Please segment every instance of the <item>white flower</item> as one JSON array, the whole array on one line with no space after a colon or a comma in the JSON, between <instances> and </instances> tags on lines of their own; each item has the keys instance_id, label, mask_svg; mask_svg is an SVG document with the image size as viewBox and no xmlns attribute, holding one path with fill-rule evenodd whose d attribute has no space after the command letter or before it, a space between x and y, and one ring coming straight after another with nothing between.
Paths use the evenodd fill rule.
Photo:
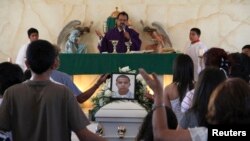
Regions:
<instances>
[{"instance_id":1,"label":"white flower","mask_svg":"<svg viewBox=\"0 0 250 141\"><path fill-rule=\"evenodd\" d=\"M109 89L105 91L104 94L105 97L110 97L112 95L112 91L110 91Z\"/></svg>"},{"instance_id":2,"label":"white flower","mask_svg":"<svg viewBox=\"0 0 250 141\"><path fill-rule=\"evenodd\" d=\"M142 74L138 74L136 77L137 81L143 81L144 80L142 76L140 75Z\"/></svg>"},{"instance_id":3,"label":"white flower","mask_svg":"<svg viewBox=\"0 0 250 141\"><path fill-rule=\"evenodd\" d=\"M145 80L142 80L141 82L143 86L146 86L147 85Z\"/></svg>"},{"instance_id":4,"label":"white flower","mask_svg":"<svg viewBox=\"0 0 250 141\"><path fill-rule=\"evenodd\" d=\"M102 94L102 92L98 92L97 95L98 98L100 98Z\"/></svg>"},{"instance_id":5,"label":"white flower","mask_svg":"<svg viewBox=\"0 0 250 141\"><path fill-rule=\"evenodd\" d=\"M106 83L103 84L102 89L104 91L110 89L110 79L108 79L107 78Z\"/></svg>"},{"instance_id":6,"label":"white flower","mask_svg":"<svg viewBox=\"0 0 250 141\"><path fill-rule=\"evenodd\" d=\"M128 66L121 68L119 66L119 72L129 72L130 70L129 66Z\"/></svg>"},{"instance_id":7,"label":"white flower","mask_svg":"<svg viewBox=\"0 0 250 141\"><path fill-rule=\"evenodd\" d=\"M140 82L141 82L141 84L145 87L147 85L145 80L144 79L141 75L142 74L138 74L136 77L136 80Z\"/></svg>"},{"instance_id":8,"label":"white flower","mask_svg":"<svg viewBox=\"0 0 250 141\"><path fill-rule=\"evenodd\" d=\"M100 98L99 101L99 105L102 106L103 106L104 102L102 98Z\"/></svg>"},{"instance_id":9,"label":"white flower","mask_svg":"<svg viewBox=\"0 0 250 141\"><path fill-rule=\"evenodd\" d=\"M136 72L136 70L132 70L127 73L130 73L135 74Z\"/></svg>"}]
</instances>

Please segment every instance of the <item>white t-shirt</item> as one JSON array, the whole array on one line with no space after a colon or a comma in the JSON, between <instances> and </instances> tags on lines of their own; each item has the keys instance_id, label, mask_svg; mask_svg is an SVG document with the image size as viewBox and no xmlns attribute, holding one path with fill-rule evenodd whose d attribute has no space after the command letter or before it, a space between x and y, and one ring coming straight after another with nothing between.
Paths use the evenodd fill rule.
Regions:
<instances>
[{"instance_id":1,"label":"white t-shirt","mask_svg":"<svg viewBox=\"0 0 250 141\"><path fill-rule=\"evenodd\" d=\"M207 141L208 135L208 129L205 127L196 127L194 128L188 128L189 131L191 136L192 141Z\"/></svg>"},{"instance_id":2,"label":"white t-shirt","mask_svg":"<svg viewBox=\"0 0 250 141\"><path fill-rule=\"evenodd\" d=\"M200 41L198 42L197 42L186 47L186 54L187 54L192 58L194 65L194 80L197 81L198 79L198 75L201 70L204 69L204 64L203 66L202 61L200 57L198 56L202 56L207 50L207 47Z\"/></svg>"},{"instance_id":3,"label":"white t-shirt","mask_svg":"<svg viewBox=\"0 0 250 141\"><path fill-rule=\"evenodd\" d=\"M187 111L187 110L191 108L193 102L194 90L193 88L191 91L188 91L183 99L182 103L181 104L181 112L183 112L183 113Z\"/></svg>"},{"instance_id":4,"label":"white t-shirt","mask_svg":"<svg viewBox=\"0 0 250 141\"><path fill-rule=\"evenodd\" d=\"M28 45L29 44L26 44L22 46L19 50L18 54L16 58L16 62L15 63L19 65L22 69L24 72L27 68L25 64L26 54L26 53Z\"/></svg>"},{"instance_id":5,"label":"white t-shirt","mask_svg":"<svg viewBox=\"0 0 250 141\"><path fill-rule=\"evenodd\" d=\"M117 92L116 92L111 96L114 98L134 98L134 96L129 90L128 93L125 95L121 95Z\"/></svg>"}]
</instances>

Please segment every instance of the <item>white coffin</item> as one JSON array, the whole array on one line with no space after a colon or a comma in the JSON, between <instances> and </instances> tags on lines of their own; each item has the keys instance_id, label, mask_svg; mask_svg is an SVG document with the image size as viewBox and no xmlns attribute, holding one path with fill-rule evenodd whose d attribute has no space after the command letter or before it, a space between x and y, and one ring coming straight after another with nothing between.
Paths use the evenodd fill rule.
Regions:
<instances>
[{"instance_id":1,"label":"white coffin","mask_svg":"<svg viewBox=\"0 0 250 141\"><path fill-rule=\"evenodd\" d=\"M103 137L110 141L115 141L119 140L124 141L134 141L137 134L145 116L146 116L147 112L143 107L136 102L126 101L116 101L111 103L110 103L101 108L96 114L95 117L97 122L102 126L103 130ZM118 133L118 126L123 126L127 129L124 135L124 138L119 138Z\"/></svg>"}]
</instances>

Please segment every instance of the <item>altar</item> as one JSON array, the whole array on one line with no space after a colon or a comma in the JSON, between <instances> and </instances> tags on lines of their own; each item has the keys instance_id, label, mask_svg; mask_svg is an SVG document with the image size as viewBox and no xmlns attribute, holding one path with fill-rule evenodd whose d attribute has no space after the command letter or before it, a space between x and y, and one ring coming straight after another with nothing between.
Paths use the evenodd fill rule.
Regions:
<instances>
[{"instance_id":1,"label":"altar","mask_svg":"<svg viewBox=\"0 0 250 141\"><path fill-rule=\"evenodd\" d=\"M154 72L161 75L168 74L172 74L172 69L173 61L178 54L174 53L156 54L146 53L142 53L144 54L60 54L60 64L59 71L61 71L67 73L71 75L88 74L96 74L113 73L117 73L119 67L123 67L128 66L133 69L137 70L139 68L143 68L150 73Z\"/></svg>"},{"instance_id":2,"label":"altar","mask_svg":"<svg viewBox=\"0 0 250 141\"><path fill-rule=\"evenodd\" d=\"M90 76L98 74L111 73L119 73L119 68L127 66L134 70L138 70L138 68L143 68L150 73L154 72L161 76L168 75L172 75L172 68L173 62L175 58L178 54L173 53L171 54L151 54L148 53L144 54L60 54L60 60L61 62L59 70L67 73L74 76L74 83L77 78L84 74ZM110 105L106 105L103 109L99 110L95 116L98 123L95 123L95 128L101 123L103 130L103 135L106 139L110 140L123 140L130 141L134 139L145 116L146 115L146 111L132 103L126 103L133 106L118 106L122 104L119 104L114 106ZM120 138L117 131L119 126L126 127L126 133L124 133L124 137ZM133 114L137 113L138 115Z\"/></svg>"},{"instance_id":3,"label":"altar","mask_svg":"<svg viewBox=\"0 0 250 141\"><path fill-rule=\"evenodd\" d=\"M172 81L172 69L173 61L178 54L174 53L166 53L162 54L150 53L135 53L131 54L60 54L60 65L59 70L73 76L73 81L78 87L81 91L85 91L93 85L94 85L100 74L111 73L115 73L119 72L119 67L123 67L128 66L134 70L138 70L138 68L143 68L150 73L154 72L160 75L160 78L164 86L169 85ZM92 109L92 104L90 100L88 100L81 105L85 109Z\"/></svg>"}]
</instances>

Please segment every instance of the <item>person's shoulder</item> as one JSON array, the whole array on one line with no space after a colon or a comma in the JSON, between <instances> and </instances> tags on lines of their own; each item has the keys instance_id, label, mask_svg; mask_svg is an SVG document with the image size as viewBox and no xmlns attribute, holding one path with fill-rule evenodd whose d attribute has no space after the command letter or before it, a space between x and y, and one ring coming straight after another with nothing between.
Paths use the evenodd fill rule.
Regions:
<instances>
[{"instance_id":1,"label":"person's shoulder","mask_svg":"<svg viewBox=\"0 0 250 141\"><path fill-rule=\"evenodd\" d=\"M198 42L198 43L200 47L205 48L207 48L207 46L205 45L206 44L201 41Z\"/></svg>"},{"instance_id":2,"label":"person's shoulder","mask_svg":"<svg viewBox=\"0 0 250 141\"><path fill-rule=\"evenodd\" d=\"M129 32L132 32L136 34L139 34L139 32L138 32L133 28L128 28Z\"/></svg>"},{"instance_id":3,"label":"person's shoulder","mask_svg":"<svg viewBox=\"0 0 250 141\"><path fill-rule=\"evenodd\" d=\"M64 83L64 81L72 81L71 76L68 74L57 70L53 70L51 74L51 78L56 81L62 83Z\"/></svg>"},{"instance_id":4,"label":"person's shoulder","mask_svg":"<svg viewBox=\"0 0 250 141\"><path fill-rule=\"evenodd\" d=\"M118 33L118 29L115 27L109 30L105 33L104 38L109 38L113 36L114 36L114 34Z\"/></svg>"},{"instance_id":5,"label":"person's shoulder","mask_svg":"<svg viewBox=\"0 0 250 141\"><path fill-rule=\"evenodd\" d=\"M174 82L170 84L165 87L165 90L170 90L177 89L177 87L178 83L176 82Z\"/></svg>"},{"instance_id":6,"label":"person's shoulder","mask_svg":"<svg viewBox=\"0 0 250 141\"><path fill-rule=\"evenodd\" d=\"M26 87L24 82L16 84L15 84L7 88L5 92L10 94L22 91L23 89L24 91Z\"/></svg>"},{"instance_id":7,"label":"person's shoulder","mask_svg":"<svg viewBox=\"0 0 250 141\"><path fill-rule=\"evenodd\" d=\"M27 43L25 44L23 44L20 48L18 52L18 53L25 52L26 52L27 49L29 44Z\"/></svg>"},{"instance_id":8,"label":"person's shoulder","mask_svg":"<svg viewBox=\"0 0 250 141\"><path fill-rule=\"evenodd\" d=\"M29 44L30 43L26 43L22 45L20 49L27 49Z\"/></svg>"},{"instance_id":9,"label":"person's shoulder","mask_svg":"<svg viewBox=\"0 0 250 141\"><path fill-rule=\"evenodd\" d=\"M52 72L52 76L54 74L55 75L59 75L65 77L69 77L70 79L70 75L66 73L56 70L53 70Z\"/></svg>"},{"instance_id":10,"label":"person's shoulder","mask_svg":"<svg viewBox=\"0 0 250 141\"><path fill-rule=\"evenodd\" d=\"M59 91L59 93L69 94L73 94L69 87L68 87L65 85L59 82L59 83L56 81L52 81L50 80L49 84L50 88L54 90Z\"/></svg>"},{"instance_id":11,"label":"person's shoulder","mask_svg":"<svg viewBox=\"0 0 250 141\"><path fill-rule=\"evenodd\" d=\"M115 32L119 32L117 27L115 27L111 29L105 34L111 34Z\"/></svg>"}]
</instances>

